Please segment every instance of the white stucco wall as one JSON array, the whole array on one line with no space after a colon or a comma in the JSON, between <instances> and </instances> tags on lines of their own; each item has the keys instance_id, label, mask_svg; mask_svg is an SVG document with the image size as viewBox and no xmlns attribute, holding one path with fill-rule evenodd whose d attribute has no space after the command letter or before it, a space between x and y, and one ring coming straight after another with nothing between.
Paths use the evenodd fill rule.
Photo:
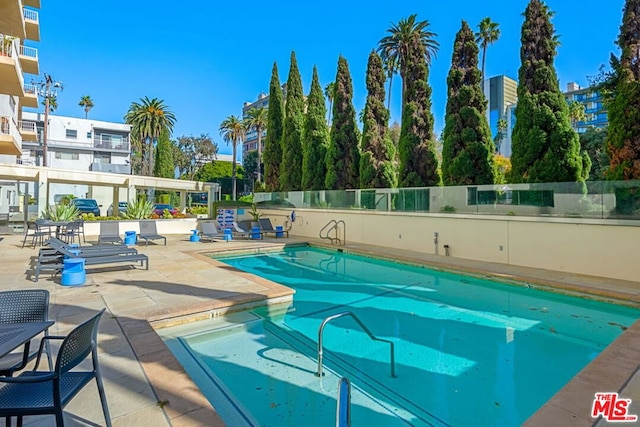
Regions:
<instances>
[{"instance_id":1,"label":"white stucco wall","mask_svg":"<svg viewBox=\"0 0 640 427\"><path fill-rule=\"evenodd\" d=\"M364 243L384 247L402 249L445 256L444 245L449 245L450 256L467 259L484 261L634 281L639 281L640 271L637 248L640 241L640 225L636 221L559 218L546 218L441 214L399 213L360 211L296 209L296 219L290 231L290 235L318 238L320 230L331 220L342 220L346 223L345 234L347 243ZM271 218L274 225L281 225L292 210L263 209L263 213ZM434 244L434 235L438 232L438 245Z\"/></svg>"}]
</instances>

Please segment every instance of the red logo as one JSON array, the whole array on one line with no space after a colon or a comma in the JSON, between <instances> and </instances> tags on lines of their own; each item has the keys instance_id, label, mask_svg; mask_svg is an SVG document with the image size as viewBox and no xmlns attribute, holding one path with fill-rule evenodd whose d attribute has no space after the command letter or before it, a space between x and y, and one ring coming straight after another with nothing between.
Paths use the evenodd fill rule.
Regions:
<instances>
[{"instance_id":1,"label":"red logo","mask_svg":"<svg viewBox=\"0 0 640 427\"><path fill-rule=\"evenodd\" d=\"M636 422L639 416L630 414L628 412L632 400L620 398L617 392L605 392L603 393L595 393L595 397L593 403L591 416L594 418L602 417L609 422Z\"/></svg>"}]
</instances>

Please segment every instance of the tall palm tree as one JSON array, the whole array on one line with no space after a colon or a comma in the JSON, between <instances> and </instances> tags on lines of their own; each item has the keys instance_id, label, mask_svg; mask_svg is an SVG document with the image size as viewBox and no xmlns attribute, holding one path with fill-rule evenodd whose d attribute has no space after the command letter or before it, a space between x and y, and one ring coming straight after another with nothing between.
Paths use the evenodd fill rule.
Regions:
<instances>
[{"instance_id":1,"label":"tall palm tree","mask_svg":"<svg viewBox=\"0 0 640 427\"><path fill-rule=\"evenodd\" d=\"M141 145L146 146L146 150L143 150L143 174L151 176L153 169L153 143L159 138L163 131L167 131L170 135L176 120L174 113L169 111L163 100L155 98L151 99L145 97L140 99L140 102L132 102L130 107L124 118L126 123L132 125L132 132L139 136Z\"/></svg>"},{"instance_id":2,"label":"tall palm tree","mask_svg":"<svg viewBox=\"0 0 640 427\"><path fill-rule=\"evenodd\" d=\"M329 101L329 117L327 122L330 126L331 122L332 108L333 104L335 89L335 82L331 82L326 85L325 90L325 95Z\"/></svg>"},{"instance_id":3,"label":"tall palm tree","mask_svg":"<svg viewBox=\"0 0 640 427\"><path fill-rule=\"evenodd\" d=\"M383 60L383 65L386 75L389 80L388 98L387 105L387 110L390 111L390 107L392 90L393 77L397 72L397 62L396 64L397 58L395 57L390 57Z\"/></svg>"},{"instance_id":4,"label":"tall palm tree","mask_svg":"<svg viewBox=\"0 0 640 427\"><path fill-rule=\"evenodd\" d=\"M94 107L94 103L89 95L86 95L81 97L79 104L79 106L84 107L85 115L85 120L88 116L88 112Z\"/></svg>"},{"instance_id":5,"label":"tall palm tree","mask_svg":"<svg viewBox=\"0 0 640 427\"><path fill-rule=\"evenodd\" d=\"M245 122L248 131L252 129L257 132L257 181L261 183L261 165L262 143L262 133L264 129L266 129L268 121L268 110L265 108L254 108L249 109Z\"/></svg>"},{"instance_id":6,"label":"tall palm tree","mask_svg":"<svg viewBox=\"0 0 640 427\"><path fill-rule=\"evenodd\" d=\"M237 144L243 141L245 136L245 127L242 121L236 115L232 115L228 117L220 124L219 131L224 140L227 144L231 143L233 148L232 171L232 194L233 200L236 200L236 160Z\"/></svg>"},{"instance_id":7,"label":"tall palm tree","mask_svg":"<svg viewBox=\"0 0 640 427\"><path fill-rule=\"evenodd\" d=\"M579 121L586 121L585 107L583 103L574 100L569 103L569 115L573 129L577 131L577 125Z\"/></svg>"},{"instance_id":8,"label":"tall palm tree","mask_svg":"<svg viewBox=\"0 0 640 427\"><path fill-rule=\"evenodd\" d=\"M485 74L485 67L486 51L488 46L493 44L499 39L501 32L499 28L499 24L491 21L490 17L485 17L478 26L479 31L475 33L476 41L482 48L482 81L484 86Z\"/></svg>"},{"instance_id":9,"label":"tall palm tree","mask_svg":"<svg viewBox=\"0 0 640 427\"><path fill-rule=\"evenodd\" d=\"M412 14L407 19L402 19L396 24L392 24L386 32L390 34L381 39L378 44L378 51L384 63L391 67L393 71L389 70L390 73L395 73L396 66L403 81L402 86L402 105L404 111L405 81L405 75L410 47L416 40L424 46L424 50L425 60L428 66L431 64L431 59L435 58L440 44L435 39L436 33L429 31L429 23L427 20L423 21L416 21L417 14Z\"/></svg>"}]
</instances>

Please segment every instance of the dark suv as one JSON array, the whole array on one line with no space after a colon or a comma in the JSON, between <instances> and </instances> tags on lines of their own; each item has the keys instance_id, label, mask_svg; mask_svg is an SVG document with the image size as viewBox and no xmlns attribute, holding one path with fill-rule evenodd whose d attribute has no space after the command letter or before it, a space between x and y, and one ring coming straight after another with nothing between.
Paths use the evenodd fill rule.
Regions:
<instances>
[{"instance_id":1,"label":"dark suv","mask_svg":"<svg viewBox=\"0 0 640 427\"><path fill-rule=\"evenodd\" d=\"M91 213L96 216L100 216L100 211L98 203L95 199L87 199L77 198L71 200L71 204L77 208L81 214L87 213Z\"/></svg>"}]
</instances>

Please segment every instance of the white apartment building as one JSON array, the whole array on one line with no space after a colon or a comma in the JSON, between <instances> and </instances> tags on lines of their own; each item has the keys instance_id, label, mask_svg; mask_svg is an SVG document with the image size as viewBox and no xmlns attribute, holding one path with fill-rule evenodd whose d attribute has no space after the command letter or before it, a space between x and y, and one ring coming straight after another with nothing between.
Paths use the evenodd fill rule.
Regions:
<instances>
[{"instance_id":1,"label":"white apartment building","mask_svg":"<svg viewBox=\"0 0 640 427\"><path fill-rule=\"evenodd\" d=\"M22 125L22 107L38 107L38 99L36 87L25 83L24 73L39 75L38 49L24 45L25 40L39 41L40 36L38 12L33 8L40 8L40 0L1 0L0 5L0 162L15 162L15 157L21 155L22 139L35 139L35 129L32 124Z\"/></svg>"},{"instance_id":2,"label":"white apartment building","mask_svg":"<svg viewBox=\"0 0 640 427\"><path fill-rule=\"evenodd\" d=\"M22 107L38 107L38 97L36 87L25 83L26 73L35 75L39 74L38 49L24 44L27 42L40 40L39 16L40 0L0 0L0 163L16 164L16 160L22 153L22 140L35 140L36 136L35 124L22 124ZM6 227L6 218L26 209L22 206L27 192L26 184L4 176L0 183L0 228Z\"/></svg>"},{"instance_id":3,"label":"white apartment building","mask_svg":"<svg viewBox=\"0 0 640 427\"><path fill-rule=\"evenodd\" d=\"M130 136L131 126L123 123L115 123L90 119L51 115L47 116L49 121L47 141L47 165L53 168L86 171L118 173L131 174L130 155ZM33 123L37 132L35 140L23 141L20 162L24 164L42 165L43 146L44 114L28 112L23 112L22 123Z\"/></svg>"},{"instance_id":4,"label":"white apartment building","mask_svg":"<svg viewBox=\"0 0 640 427\"><path fill-rule=\"evenodd\" d=\"M131 171L130 156L130 125L122 123L115 123L89 119L60 116L50 114L47 139L47 164L50 168L92 172L105 172L130 175ZM23 112L22 122L32 124L36 130L36 140L22 140L22 155L17 162L25 165L42 165L43 147L44 113ZM105 213L111 196L97 187L93 188L83 184L73 184L58 183L50 185L49 192L55 203L57 197L69 194L81 198L88 197L97 199L106 205L101 212Z\"/></svg>"},{"instance_id":5,"label":"white apartment building","mask_svg":"<svg viewBox=\"0 0 640 427\"><path fill-rule=\"evenodd\" d=\"M38 166L42 163L44 118L42 114L23 112L23 107L39 108L38 90L43 87L24 83L35 80L41 82L37 48L25 45L25 41L40 41L38 11L41 0L0 0L0 233L22 230L27 220L38 217L40 213L56 202L57 196L71 194L77 197L96 198L101 206L101 212L105 215L109 205L117 206L119 201L133 200L140 192L151 193L156 190L173 191L179 195L181 206L186 206L188 192L210 192L209 203L218 199L219 185L191 181L165 179L130 175L130 127L124 124L52 115L48 116L47 167Z\"/></svg>"}]
</instances>

